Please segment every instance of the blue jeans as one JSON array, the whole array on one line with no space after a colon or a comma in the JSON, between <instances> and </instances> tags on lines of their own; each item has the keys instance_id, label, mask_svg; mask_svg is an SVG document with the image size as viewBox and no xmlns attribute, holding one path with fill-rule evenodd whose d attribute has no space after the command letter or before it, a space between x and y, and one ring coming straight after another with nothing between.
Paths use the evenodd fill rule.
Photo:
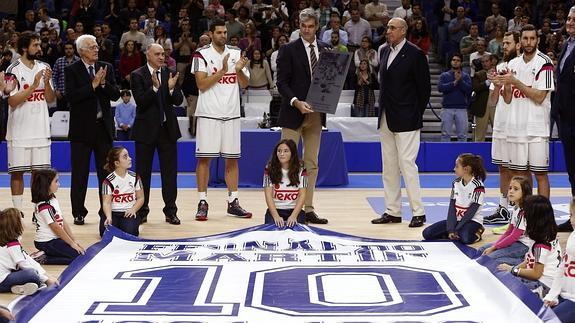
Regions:
<instances>
[{"instance_id":1,"label":"blue jeans","mask_svg":"<svg viewBox=\"0 0 575 323\"><path fill-rule=\"evenodd\" d=\"M453 128L454 124L456 129L455 133L457 136L458 141L467 142L468 124L468 120L467 109L457 109L443 108L441 112L442 128L441 141L445 142L449 142L451 140L451 136L454 135Z\"/></svg>"},{"instance_id":2,"label":"blue jeans","mask_svg":"<svg viewBox=\"0 0 575 323\"><path fill-rule=\"evenodd\" d=\"M279 215L286 221L293 211L293 209L277 209ZM265 224L274 224L275 222L269 210L269 209L266 210L265 219ZM298 215L297 219L297 223L304 224L305 224L305 213L302 209Z\"/></svg>"},{"instance_id":3,"label":"blue jeans","mask_svg":"<svg viewBox=\"0 0 575 323\"><path fill-rule=\"evenodd\" d=\"M575 322L575 302L559 297L559 304L553 308L554 313L555 313L560 320L560 321L565 323L570 322Z\"/></svg>"},{"instance_id":4,"label":"blue jeans","mask_svg":"<svg viewBox=\"0 0 575 323\"><path fill-rule=\"evenodd\" d=\"M457 231L456 231L460 238L460 242L466 244L471 244L477 241L479 241L476 234L483 230L483 226L479 223L474 221L468 221ZM431 225L424 229L422 234L425 240L433 240L446 239L448 238L448 234L446 226L448 221L442 220ZM479 238L482 236L479 234Z\"/></svg>"},{"instance_id":5,"label":"blue jeans","mask_svg":"<svg viewBox=\"0 0 575 323\"><path fill-rule=\"evenodd\" d=\"M68 265L80 254L62 239L58 238L46 242L42 242L34 241L35 247L39 250L44 251L46 258L46 264L55 265Z\"/></svg>"},{"instance_id":6,"label":"blue jeans","mask_svg":"<svg viewBox=\"0 0 575 323\"><path fill-rule=\"evenodd\" d=\"M525 255L528 251L528 247L522 243L517 241L505 248L497 249L487 256L491 258L497 263L500 264L505 263L514 266L520 264L524 259ZM484 250L493 245L492 243L488 243L477 250L477 255L480 256Z\"/></svg>"},{"instance_id":7,"label":"blue jeans","mask_svg":"<svg viewBox=\"0 0 575 323\"><path fill-rule=\"evenodd\" d=\"M23 269L11 272L0 284L0 292L10 292L12 286L18 285L22 285L30 282L35 283L40 286L42 282L41 281L37 271L31 268Z\"/></svg>"}]
</instances>

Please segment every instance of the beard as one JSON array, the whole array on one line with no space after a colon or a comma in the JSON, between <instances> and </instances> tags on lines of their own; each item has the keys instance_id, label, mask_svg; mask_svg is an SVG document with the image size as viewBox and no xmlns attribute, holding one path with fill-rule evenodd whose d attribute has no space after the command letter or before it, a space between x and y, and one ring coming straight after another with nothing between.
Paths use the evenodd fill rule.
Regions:
<instances>
[{"instance_id":1,"label":"beard","mask_svg":"<svg viewBox=\"0 0 575 323\"><path fill-rule=\"evenodd\" d=\"M517 56L517 55L516 51L512 51L510 52L509 53L509 54L504 53L503 59L505 62L509 62L510 61Z\"/></svg>"},{"instance_id":2,"label":"beard","mask_svg":"<svg viewBox=\"0 0 575 323\"><path fill-rule=\"evenodd\" d=\"M40 59L43 55L42 56L42 52L41 50L33 54L29 53L26 53L27 58L30 60L35 60Z\"/></svg>"}]
</instances>

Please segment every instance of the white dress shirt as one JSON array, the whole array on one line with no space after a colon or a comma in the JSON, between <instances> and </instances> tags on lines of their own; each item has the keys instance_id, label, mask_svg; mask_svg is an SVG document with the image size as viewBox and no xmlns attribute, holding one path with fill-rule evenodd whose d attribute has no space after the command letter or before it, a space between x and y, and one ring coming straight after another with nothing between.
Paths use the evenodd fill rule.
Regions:
<instances>
[{"instance_id":1,"label":"white dress shirt","mask_svg":"<svg viewBox=\"0 0 575 323\"><path fill-rule=\"evenodd\" d=\"M390 46L390 53L387 62L387 68L388 68L406 43L406 39L404 38L398 45L394 46Z\"/></svg>"}]
</instances>

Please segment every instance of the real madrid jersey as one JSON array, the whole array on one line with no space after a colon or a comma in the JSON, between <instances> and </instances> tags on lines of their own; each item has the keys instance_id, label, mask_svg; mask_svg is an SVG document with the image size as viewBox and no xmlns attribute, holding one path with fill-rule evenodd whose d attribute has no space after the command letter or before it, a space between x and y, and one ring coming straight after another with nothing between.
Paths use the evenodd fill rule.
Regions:
<instances>
[{"instance_id":1,"label":"real madrid jersey","mask_svg":"<svg viewBox=\"0 0 575 323\"><path fill-rule=\"evenodd\" d=\"M204 91L199 91L198 101L195 116L200 117L206 117L223 120L235 119L240 117L240 98L239 85L235 68L236 64L241 57L241 50L237 47L225 45L224 50L221 54L211 44L203 47L196 51L193 56L192 67L192 73L201 72L207 73L208 77L219 71L222 67L224 57L229 54L227 71L221 79L211 87ZM249 72L246 66L241 70L249 79Z\"/></svg>"},{"instance_id":2,"label":"real madrid jersey","mask_svg":"<svg viewBox=\"0 0 575 323\"><path fill-rule=\"evenodd\" d=\"M113 212L124 212L132 208L136 201L136 191L141 190L142 186L140 178L137 174L129 170L123 178L114 172L108 175L102 184L102 194L107 195L112 195L111 207Z\"/></svg>"},{"instance_id":3,"label":"real madrid jersey","mask_svg":"<svg viewBox=\"0 0 575 323\"><path fill-rule=\"evenodd\" d=\"M464 185L462 178L457 178L452 185L452 190L451 199L455 200L456 215L458 223L462 219L470 205L474 203L480 204L478 209L472 218L472 220L481 224L483 223L483 219L481 213L484 200L485 192L484 184L478 179L474 178L466 184Z\"/></svg>"},{"instance_id":4,"label":"real madrid jersey","mask_svg":"<svg viewBox=\"0 0 575 323\"><path fill-rule=\"evenodd\" d=\"M33 93L22 103L18 106L9 108L6 138L15 147L41 147L50 145L50 130L48 106L45 97L45 88L44 79L42 78L39 85ZM19 59L7 68L6 72L14 75L17 85L10 94L11 96L30 87L34 82L35 75L42 70L49 68L49 64L36 60L32 69L29 68ZM51 79L50 83L53 87Z\"/></svg>"}]
</instances>

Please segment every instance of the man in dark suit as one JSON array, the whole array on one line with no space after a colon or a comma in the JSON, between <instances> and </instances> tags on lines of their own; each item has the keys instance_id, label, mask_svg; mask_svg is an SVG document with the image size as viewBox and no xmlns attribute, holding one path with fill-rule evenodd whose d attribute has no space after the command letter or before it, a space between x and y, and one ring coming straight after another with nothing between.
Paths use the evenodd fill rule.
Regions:
<instances>
[{"instance_id":1,"label":"man in dark suit","mask_svg":"<svg viewBox=\"0 0 575 323\"><path fill-rule=\"evenodd\" d=\"M420 147L420 130L423 126L423 114L429 100L431 90L429 68L426 57L419 48L406 40L407 24L402 18L393 18L388 22L387 35L388 45L381 51L379 78L380 83L379 114L379 127L381 131L381 143L383 166L383 178L386 203L386 212L380 217L371 221L375 224L394 223L401 223L401 194L400 175L403 175L413 216L409 227L421 227L425 221L425 213L421 199L418 168L415 162Z\"/></svg>"},{"instance_id":2,"label":"man in dark suit","mask_svg":"<svg viewBox=\"0 0 575 323\"><path fill-rule=\"evenodd\" d=\"M89 175L90 159L93 150L95 158L100 192L100 233L103 234L105 216L101 207L101 190L100 185L107 175L103 168L107 154L112 146L114 130L114 116L111 111L110 102L118 100L120 94L115 82L114 69L110 64L98 61L98 47L95 37L91 35L81 35L76 41L76 46L81 59L65 68L65 96L70 105L69 137L71 148L71 164L72 168L71 191L72 214L76 225L84 225L84 219L88 212L84 205Z\"/></svg>"},{"instance_id":3,"label":"man in dark suit","mask_svg":"<svg viewBox=\"0 0 575 323\"><path fill-rule=\"evenodd\" d=\"M557 122L560 136L563 146L564 154L569 180L571 186L572 196L575 197L575 109L573 109L573 102L575 102L575 92L573 88L575 81L575 6L570 9L565 26L566 31L569 35L569 37L563 46L558 62L556 74L557 78L556 90L551 110L553 118ZM559 230L563 232L574 231L569 220L559 225Z\"/></svg>"},{"instance_id":4,"label":"man in dark suit","mask_svg":"<svg viewBox=\"0 0 575 323\"><path fill-rule=\"evenodd\" d=\"M278 68L277 84L282 100L278 121L278 125L282 127L282 139L291 139L298 144L301 136L304 147L304 164L308 174L308 185L305 198L305 216L306 222L318 224L326 224L329 220L318 217L313 206L313 197L318 171L318 158L322 127L325 123L325 114L314 112L312 107L305 101L310 84L313 70L316 67L320 51L327 50L328 46L315 38L319 23L313 9L305 9L300 12L300 38L280 47L277 60Z\"/></svg>"},{"instance_id":5,"label":"man in dark suit","mask_svg":"<svg viewBox=\"0 0 575 323\"><path fill-rule=\"evenodd\" d=\"M163 47L157 44L150 44L146 50L147 64L139 68L131 73L131 89L137 106L135 120L132 132L132 138L135 142L136 154L136 173L141 176L145 195L145 202L138 214L143 224L147 221L152 165L154 153L157 149L160 165L162 188L162 195L165 205L163 209L165 221L178 226L181 222L177 216L176 200L177 196L177 141L181 136L176 115L173 110L173 106L181 105L184 96L176 85L179 73L174 73L164 67L165 55Z\"/></svg>"}]
</instances>

